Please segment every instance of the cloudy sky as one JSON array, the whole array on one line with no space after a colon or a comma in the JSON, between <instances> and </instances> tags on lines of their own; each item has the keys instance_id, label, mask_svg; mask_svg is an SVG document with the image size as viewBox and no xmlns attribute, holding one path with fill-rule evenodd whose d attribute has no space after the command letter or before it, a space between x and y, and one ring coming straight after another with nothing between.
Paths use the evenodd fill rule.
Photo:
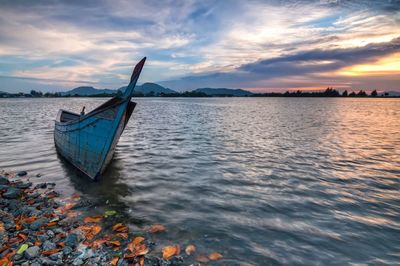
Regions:
<instances>
[{"instance_id":1,"label":"cloudy sky","mask_svg":"<svg viewBox=\"0 0 400 266\"><path fill-rule=\"evenodd\" d=\"M13 92L37 89L44 91L59 91L87 84L98 88L117 88L127 83L134 64L146 55L148 59L139 82L156 82L176 90L189 90L200 87L220 87L241 88L257 91L283 91L295 89L308 90L322 89L328 86L343 89L359 89L400 90L400 0L268 0L261 1L251 0L184 0L164 1L142 0L117 1L113 0L87 1L83 0L55 1L10 1L0 0L0 90Z\"/></svg>"}]
</instances>

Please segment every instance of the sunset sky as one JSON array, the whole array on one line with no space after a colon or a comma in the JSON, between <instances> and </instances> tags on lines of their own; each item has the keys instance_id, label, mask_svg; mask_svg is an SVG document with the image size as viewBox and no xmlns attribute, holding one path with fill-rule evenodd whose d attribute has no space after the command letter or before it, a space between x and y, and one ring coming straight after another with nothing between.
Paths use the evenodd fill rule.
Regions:
<instances>
[{"instance_id":1,"label":"sunset sky","mask_svg":"<svg viewBox=\"0 0 400 266\"><path fill-rule=\"evenodd\" d=\"M353 0L256 1L230 0L210 1L206 0L164 1L143 0L137 1L115 1L111 0L91 1L0 1L0 91L16 92L37 89L44 91L59 91L85 85L101 88L117 88L127 84L134 64L146 55L148 59L139 82L155 82L179 91L205 87L217 87L240 88L258 91L315 90L330 87L341 89L357 89L400 90L400 0Z\"/></svg>"}]
</instances>

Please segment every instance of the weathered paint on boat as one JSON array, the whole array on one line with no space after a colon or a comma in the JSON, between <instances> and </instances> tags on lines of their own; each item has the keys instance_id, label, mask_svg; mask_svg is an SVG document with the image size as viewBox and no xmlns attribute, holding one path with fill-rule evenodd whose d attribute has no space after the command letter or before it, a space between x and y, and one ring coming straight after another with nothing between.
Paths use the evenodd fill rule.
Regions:
<instances>
[{"instance_id":1,"label":"weathered paint on boat","mask_svg":"<svg viewBox=\"0 0 400 266\"><path fill-rule=\"evenodd\" d=\"M135 67L129 84L122 96L116 96L87 114L80 115L60 109L55 122L54 139L57 150L59 154L87 175L93 179L97 179L106 168L113 156L116 145L134 109L136 104L130 101L136 84L146 59L144 57Z\"/></svg>"}]
</instances>

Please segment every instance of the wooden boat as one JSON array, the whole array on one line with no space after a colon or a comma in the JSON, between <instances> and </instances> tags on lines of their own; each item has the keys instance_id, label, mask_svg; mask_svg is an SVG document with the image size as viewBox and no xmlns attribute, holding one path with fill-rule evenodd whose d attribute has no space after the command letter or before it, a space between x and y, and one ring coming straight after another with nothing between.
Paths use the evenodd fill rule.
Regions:
<instances>
[{"instance_id":1,"label":"wooden boat","mask_svg":"<svg viewBox=\"0 0 400 266\"><path fill-rule=\"evenodd\" d=\"M111 160L113 156L116 145L136 105L131 99L134 89L146 59L144 57L134 68L129 84L122 96L118 96L114 97L87 114L84 114L84 107L80 115L78 114L63 110L59 111L55 122L54 139L56 148L60 155L88 176L93 179L99 178Z\"/></svg>"}]
</instances>

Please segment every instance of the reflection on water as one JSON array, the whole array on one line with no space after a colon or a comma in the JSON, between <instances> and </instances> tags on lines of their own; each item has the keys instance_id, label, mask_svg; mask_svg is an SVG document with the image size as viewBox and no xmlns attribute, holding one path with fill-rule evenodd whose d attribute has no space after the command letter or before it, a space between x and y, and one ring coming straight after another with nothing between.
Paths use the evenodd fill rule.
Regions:
<instances>
[{"instance_id":1,"label":"reflection on water","mask_svg":"<svg viewBox=\"0 0 400 266\"><path fill-rule=\"evenodd\" d=\"M156 242L162 245L168 243L195 244L201 254L216 250L223 253L225 259L220 263L250 265L269 264L338 264L359 263L392 265L400 262L400 99L312 99L264 98L163 99L159 98L137 99L138 105L117 147L114 159L100 182L93 182L82 176L77 170L56 155L53 140L53 121L59 108L79 111L84 104L90 110L106 99L77 98L73 99L0 99L0 168L29 171L33 174L42 173L44 177L31 179L35 182L53 181L65 196L77 191L87 195L96 203L94 211L116 208L133 230L154 223L164 223L169 233L158 237Z\"/></svg>"}]
</instances>

